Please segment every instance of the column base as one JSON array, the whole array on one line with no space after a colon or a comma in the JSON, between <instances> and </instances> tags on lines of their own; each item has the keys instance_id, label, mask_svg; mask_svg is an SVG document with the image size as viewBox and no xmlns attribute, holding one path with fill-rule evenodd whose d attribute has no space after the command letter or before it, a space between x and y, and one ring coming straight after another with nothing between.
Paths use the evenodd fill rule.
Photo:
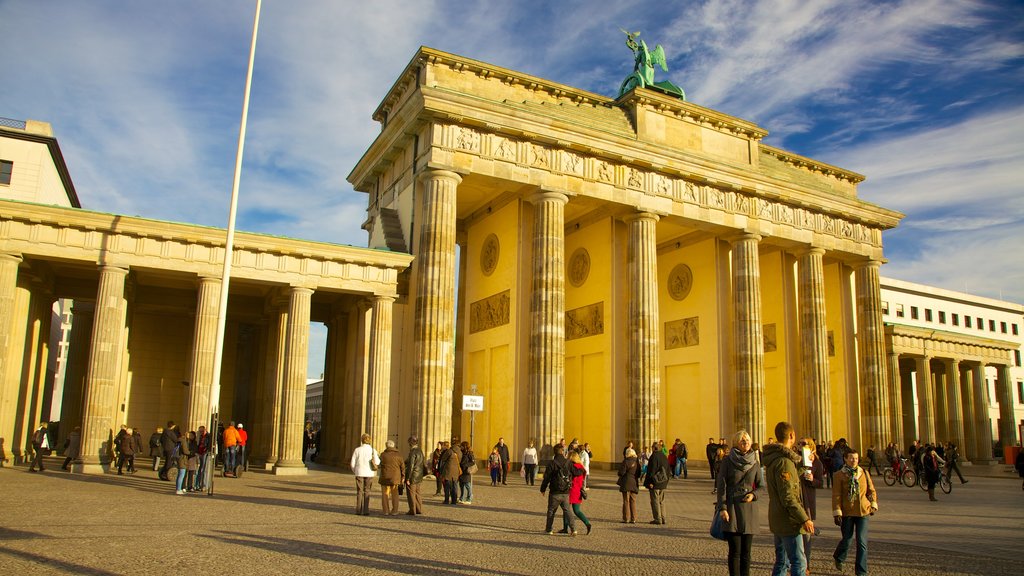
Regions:
<instances>
[{"instance_id":1,"label":"column base","mask_svg":"<svg viewBox=\"0 0 1024 576\"><path fill-rule=\"evenodd\" d=\"M70 466L72 473L87 474L94 474L101 475L109 472L109 464L99 463L77 462L73 462Z\"/></svg>"},{"instance_id":2,"label":"column base","mask_svg":"<svg viewBox=\"0 0 1024 576\"><path fill-rule=\"evenodd\" d=\"M304 475L308 474L308 468L300 462L299 464L287 463L274 464L273 469L273 475L289 476Z\"/></svg>"}]
</instances>

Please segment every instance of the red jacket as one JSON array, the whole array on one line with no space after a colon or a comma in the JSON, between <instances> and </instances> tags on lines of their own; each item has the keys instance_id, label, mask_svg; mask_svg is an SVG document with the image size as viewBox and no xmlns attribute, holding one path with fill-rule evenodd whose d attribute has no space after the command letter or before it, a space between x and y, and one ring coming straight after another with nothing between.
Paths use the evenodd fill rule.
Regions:
<instances>
[{"instance_id":1,"label":"red jacket","mask_svg":"<svg viewBox=\"0 0 1024 576\"><path fill-rule=\"evenodd\" d=\"M580 463L573 463L573 476L569 494L570 504L582 504L582 497L581 493L586 476L585 467Z\"/></svg>"},{"instance_id":2,"label":"red jacket","mask_svg":"<svg viewBox=\"0 0 1024 576\"><path fill-rule=\"evenodd\" d=\"M242 446L246 446L248 436L246 431L243 427L243 429L237 429L238 440L238 444Z\"/></svg>"}]
</instances>

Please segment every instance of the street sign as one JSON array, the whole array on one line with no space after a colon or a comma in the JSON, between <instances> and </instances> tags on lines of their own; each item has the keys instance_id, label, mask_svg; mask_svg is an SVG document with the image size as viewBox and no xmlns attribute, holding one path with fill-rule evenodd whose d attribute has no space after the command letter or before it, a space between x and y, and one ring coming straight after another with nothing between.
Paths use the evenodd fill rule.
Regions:
<instances>
[{"instance_id":1,"label":"street sign","mask_svg":"<svg viewBox=\"0 0 1024 576\"><path fill-rule=\"evenodd\" d=\"M463 410L468 411L482 411L484 404L484 397L477 395L463 395Z\"/></svg>"}]
</instances>

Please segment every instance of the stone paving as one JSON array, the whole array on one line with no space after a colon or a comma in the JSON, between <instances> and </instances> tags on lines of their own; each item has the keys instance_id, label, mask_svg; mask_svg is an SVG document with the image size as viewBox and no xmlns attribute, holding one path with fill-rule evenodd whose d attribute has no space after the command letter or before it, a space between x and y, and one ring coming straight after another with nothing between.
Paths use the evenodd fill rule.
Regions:
<instances>
[{"instance_id":1,"label":"stone paving","mask_svg":"<svg viewBox=\"0 0 1024 576\"><path fill-rule=\"evenodd\" d=\"M591 496L583 508L594 524L593 534L573 537L543 534L546 498L514 476L507 487L493 487L481 475L475 483L472 506L440 506L430 481L424 484L426 515L382 517L379 494L373 500L373 516L354 516L354 484L351 474L317 467L306 476L279 477L253 471L238 479L216 479L214 495L175 495L170 483L157 480L148 469L133 476L85 476L56 471L52 464L44 474L30 474L25 467L0 469L0 574L175 574L196 573L243 574L480 574L500 576L550 574L674 574L725 575L726 545L707 536L713 498L707 471L694 471L689 481L673 481L666 494L667 525L652 527L646 493L639 494L640 524L620 524L620 497L610 472L594 472ZM951 495L938 494L940 501L932 504L921 489L878 484L881 510L870 523L870 573L886 575L954 574L1015 575L1024 573L1019 556L1024 540L1024 495L1019 478L970 476L968 485L956 484ZM828 490L818 491L822 535L815 539L810 566L813 574L838 574L830 560L839 533L828 516ZM752 573L769 574L773 551L766 524L755 538ZM762 520L766 520L766 501L762 502Z\"/></svg>"}]
</instances>

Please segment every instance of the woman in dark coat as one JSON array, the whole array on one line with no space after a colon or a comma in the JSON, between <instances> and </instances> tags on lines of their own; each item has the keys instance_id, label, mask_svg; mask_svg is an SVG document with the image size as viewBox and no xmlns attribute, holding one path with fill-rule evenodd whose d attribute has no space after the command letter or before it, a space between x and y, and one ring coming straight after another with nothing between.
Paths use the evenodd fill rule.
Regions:
<instances>
[{"instance_id":1,"label":"woman in dark coat","mask_svg":"<svg viewBox=\"0 0 1024 576\"><path fill-rule=\"evenodd\" d=\"M734 435L732 449L721 460L716 478L717 510L721 516L724 526L724 530L729 547L728 564L730 576L749 576L750 570L751 547L753 536L758 532L758 509L756 492L762 489L764 483L761 472L761 467L756 452L751 449L752 442L749 434L742 429Z\"/></svg>"},{"instance_id":2,"label":"woman in dark coat","mask_svg":"<svg viewBox=\"0 0 1024 576\"><path fill-rule=\"evenodd\" d=\"M636 497L639 490L639 479L641 471L636 453L633 448L627 448L624 459L620 464L618 472L618 485L623 499L622 512L622 523L636 523L637 514L636 509Z\"/></svg>"},{"instance_id":3,"label":"woman in dark coat","mask_svg":"<svg viewBox=\"0 0 1024 576\"><path fill-rule=\"evenodd\" d=\"M470 467L475 464L475 457L473 451L471 450L468 442L463 441L461 445L462 449L460 463L459 488L460 486L458 503L467 505L472 504L472 475L469 471Z\"/></svg>"}]
</instances>

